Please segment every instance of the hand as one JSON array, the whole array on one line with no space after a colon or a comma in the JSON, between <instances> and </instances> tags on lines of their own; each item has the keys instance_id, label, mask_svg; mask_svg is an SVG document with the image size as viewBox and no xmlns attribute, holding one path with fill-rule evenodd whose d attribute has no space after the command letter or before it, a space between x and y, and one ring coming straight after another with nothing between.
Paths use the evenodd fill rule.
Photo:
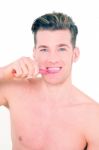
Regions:
<instances>
[{"instance_id":1,"label":"hand","mask_svg":"<svg viewBox=\"0 0 99 150\"><path fill-rule=\"evenodd\" d=\"M21 58L12 63L7 66L6 65L3 69L3 75L4 79L20 78L27 78L25 79L34 78L39 72L39 68L36 62L31 59L32 58L26 57L21 57Z\"/></svg>"}]
</instances>

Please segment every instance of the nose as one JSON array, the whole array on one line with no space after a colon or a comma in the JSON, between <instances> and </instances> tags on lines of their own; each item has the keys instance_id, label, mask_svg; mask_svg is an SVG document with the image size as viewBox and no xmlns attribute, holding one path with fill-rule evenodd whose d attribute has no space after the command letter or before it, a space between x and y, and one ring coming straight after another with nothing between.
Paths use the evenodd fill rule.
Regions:
<instances>
[{"instance_id":1,"label":"nose","mask_svg":"<svg viewBox=\"0 0 99 150\"><path fill-rule=\"evenodd\" d=\"M59 61L59 57L57 53L55 52L51 52L48 57L48 62L52 63L53 64L57 64Z\"/></svg>"}]
</instances>

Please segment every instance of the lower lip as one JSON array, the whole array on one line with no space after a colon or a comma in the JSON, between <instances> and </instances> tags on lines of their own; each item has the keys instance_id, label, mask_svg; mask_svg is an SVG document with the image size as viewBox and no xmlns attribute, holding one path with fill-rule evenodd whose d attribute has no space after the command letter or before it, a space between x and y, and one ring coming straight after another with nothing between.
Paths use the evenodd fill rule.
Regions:
<instances>
[{"instance_id":1,"label":"lower lip","mask_svg":"<svg viewBox=\"0 0 99 150\"><path fill-rule=\"evenodd\" d=\"M59 70L56 71L52 70L51 70L46 71L50 74L55 74L61 71Z\"/></svg>"}]
</instances>

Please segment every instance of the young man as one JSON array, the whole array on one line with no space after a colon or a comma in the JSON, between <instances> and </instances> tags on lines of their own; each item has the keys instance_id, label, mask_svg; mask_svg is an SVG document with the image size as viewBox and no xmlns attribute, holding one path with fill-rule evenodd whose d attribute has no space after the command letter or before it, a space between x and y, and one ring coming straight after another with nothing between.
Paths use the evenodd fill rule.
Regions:
<instances>
[{"instance_id":1,"label":"young man","mask_svg":"<svg viewBox=\"0 0 99 150\"><path fill-rule=\"evenodd\" d=\"M51 14L46 14L40 17L35 20L32 26L32 30L34 34L34 43L35 43L33 56L34 58L33 60L27 57L23 57L16 61L0 69L0 105L4 105L9 109L11 117L12 145L12 149L15 150L99 150L99 107L97 103L75 87L72 83L71 76L72 64L78 60L79 54L79 50L76 46L76 38L78 31L77 27L69 16L61 13L53 13ZM41 74L40 78L37 74Z\"/></svg>"}]
</instances>

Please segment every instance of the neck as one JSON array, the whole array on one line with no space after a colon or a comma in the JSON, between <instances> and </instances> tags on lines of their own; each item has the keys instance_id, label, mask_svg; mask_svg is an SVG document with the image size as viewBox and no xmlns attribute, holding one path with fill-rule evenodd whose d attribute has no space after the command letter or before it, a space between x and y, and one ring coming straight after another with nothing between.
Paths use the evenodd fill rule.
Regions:
<instances>
[{"instance_id":1,"label":"neck","mask_svg":"<svg viewBox=\"0 0 99 150\"><path fill-rule=\"evenodd\" d=\"M44 83L43 86L44 91L46 94L48 99L56 100L60 99L58 100L63 99L70 99L70 97L73 85L72 87L72 83L70 79L69 78L66 82L58 84L54 85L56 84L52 85L54 84Z\"/></svg>"}]
</instances>

